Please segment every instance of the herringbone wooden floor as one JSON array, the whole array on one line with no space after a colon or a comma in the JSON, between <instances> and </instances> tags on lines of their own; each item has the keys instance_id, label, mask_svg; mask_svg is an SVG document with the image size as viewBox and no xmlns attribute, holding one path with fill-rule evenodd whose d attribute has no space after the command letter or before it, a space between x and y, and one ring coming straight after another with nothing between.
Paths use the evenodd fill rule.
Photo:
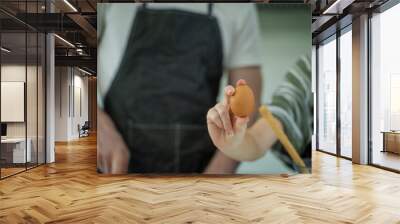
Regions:
<instances>
[{"instance_id":1,"label":"herringbone wooden floor","mask_svg":"<svg viewBox=\"0 0 400 224\"><path fill-rule=\"evenodd\" d=\"M374 223L400 223L400 175L368 166L352 165L350 161L336 158L316 151L313 155L313 174L287 177L279 176L231 176L227 177L213 176L158 177L154 176L99 176L96 172L96 139L92 137L80 141L57 145L57 163L40 167L7 179L0 181L0 223L153 223Z\"/></svg>"}]
</instances>

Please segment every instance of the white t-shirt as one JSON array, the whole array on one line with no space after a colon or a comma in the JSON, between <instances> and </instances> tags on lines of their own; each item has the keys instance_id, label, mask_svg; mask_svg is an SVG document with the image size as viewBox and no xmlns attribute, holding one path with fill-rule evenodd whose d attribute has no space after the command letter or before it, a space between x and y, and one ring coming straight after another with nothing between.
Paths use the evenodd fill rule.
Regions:
<instances>
[{"instance_id":1,"label":"white t-shirt","mask_svg":"<svg viewBox=\"0 0 400 224\"><path fill-rule=\"evenodd\" d=\"M212 15L216 17L220 28L223 45L223 68L226 70L248 66L262 65L260 47L260 32L258 22L257 11L254 4L248 3L214 3L213 8ZM135 17L136 11L143 4L121 3L102 3L98 5L98 34L102 33L102 39L98 49L98 105L102 107L104 98L115 76L125 50L129 33ZM208 3L148 3L146 7L156 9L173 9L204 14L208 13Z\"/></svg>"}]
</instances>

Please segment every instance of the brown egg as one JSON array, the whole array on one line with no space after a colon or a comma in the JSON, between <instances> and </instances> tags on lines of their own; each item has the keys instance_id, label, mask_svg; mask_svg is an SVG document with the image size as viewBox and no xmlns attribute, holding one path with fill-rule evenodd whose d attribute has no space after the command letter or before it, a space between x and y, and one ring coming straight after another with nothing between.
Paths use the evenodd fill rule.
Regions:
<instances>
[{"instance_id":1,"label":"brown egg","mask_svg":"<svg viewBox=\"0 0 400 224\"><path fill-rule=\"evenodd\" d=\"M241 84L236 87L234 95L230 97L230 107L233 114L239 117L246 117L250 115L253 112L255 104L255 100L253 92L249 86L247 85Z\"/></svg>"}]
</instances>

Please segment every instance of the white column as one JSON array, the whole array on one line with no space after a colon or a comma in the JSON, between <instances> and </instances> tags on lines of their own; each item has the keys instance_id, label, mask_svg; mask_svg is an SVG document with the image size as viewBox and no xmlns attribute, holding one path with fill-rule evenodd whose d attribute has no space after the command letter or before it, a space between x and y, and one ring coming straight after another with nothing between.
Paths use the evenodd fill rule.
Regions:
<instances>
[{"instance_id":1,"label":"white column","mask_svg":"<svg viewBox=\"0 0 400 224\"><path fill-rule=\"evenodd\" d=\"M46 163L50 163L55 162L55 146L54 142L55 130L55 45L54 34L50 33L46 35ZM54 12L54 7L51 1L46 1L47 12Z\"/></svg>"},{"instance_id":2,"label":"white column","mask_svg":"<svg viewBox=\"0 0 400 224\"><path fill-rule=\"evenodd\" d=\"M361 164L368 164L368 60L368 15L362 15L354 19L353 18L352 29L352 70L353 75L352 84L352 93L353 97L352 104L352 159L354 163Z\"/></svg>"},{"instance_id":3,"label":"white column","mask_svg":"<svg viewBox=\"0 0 400 224\"><path fill-rule=\"evenodd\" d=\"M47 142L46 154L47 158L46 163L51 163L55 161L55 147L54 143L55 129L55 55L54 51L55 46L54 39L54 34L47 34L46 39L47 50L46 54L47 66L47 70L46 83L47 87L46 98L47 102L46 115L47 115L46 119L47 123L46 128L46 144Z\"/></svg>"},{"instance_id":4,"label":"white column","mask_svg":"<svg viewBox=\"0 0 400 224\"><path fill-rule=\"evenodd\" d=\"M316 67L316 62L317 64L316 57L316 52L317 50L315 45L312 45L312 58L311 62L312 68L312 85L313 101L314 105L313 110L313 123L314 127L312 137L312 150L316 150L316 126L318 125L316 121L317 111L318 111L316 107L317 106L316 101L316 97L317 91L316 86L316 72L317 74Z\"/></svg>"}]
</instances>

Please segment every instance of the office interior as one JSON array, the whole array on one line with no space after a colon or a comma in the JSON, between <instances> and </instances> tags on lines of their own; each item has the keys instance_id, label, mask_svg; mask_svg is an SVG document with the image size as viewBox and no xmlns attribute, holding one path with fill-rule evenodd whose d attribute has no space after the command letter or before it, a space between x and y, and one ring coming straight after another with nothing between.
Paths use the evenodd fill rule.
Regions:
<instances>
[{"instance_id":1,"label":"office interior","mask_svg":"<svg viewBox=\"0 0 400 224\"><path fill-rule=\"evenodd\" d=\"M42 213L25 212L25 217L34 217L43 221L70 221L74 223L97 217L99 222L108 223L125 219L141 223L156 222L178 223L198 220L205 222L239 223L278 220L289 223L306 221L360 223L396 223L400 218L398 213L399 203L395 198L399 195L400 151L400 102L397 97L400 93L400 66L398 62L399 43L400 3L396 0L275 0L262 1L257 4L310 4L311 12L313 83L314 101L313 174L294 177L277 176L260 178L240 174L233 179L214 177L185 177L147 178L142 176L134 177L103 177L96 174L96 63L97 29L96 2L119 2L123 1L69 0L1 0L0 5L1 124L2 142L0 148L0 192L10 198L2 198L9 204L13 194L19 194L19 202L24 197L39 196L43 190L35 188L28 193L22 190L26 184L39 185L52 193L47 197L52 203L43 203L48 207L55 206L49 213L59 214L46 219ZM195 218L185 218L175 212L198 206L184 198L180 202L175 199L197 184L204 184L197 188L196 202L201 201L203 208ZM261 216L253 219L241 218L236 210L245 201L250 205L248 213ZM0 219L12 210L0 204ZM20 204L21 208L42 206L29 201ZM256 198L258 202L251 203L251 195L261 193ZM33 176L40 179L44 184L30 180ZM157 213L151 210L159 205L163 207ZM19 212L9 220L18 220ZM246 187L234 187L247 182ZM261 194L273 188L273 193ZM205 204L215 209L204 209ZM167 194L165 201L159 198ZM129 211L135 211L138 215L132 215ZM262 198L270 196L265 203ZM94 216L85 214L90 210ZM11 185L20 186L16 190ZM149 197L142 201L140 197ZM265 218L267 213L271 218Z\"/></svg>"},{"instance_id":2,"label":"office interior","mask_svg":"<svg viewBox=\"0 0 400 224\"><path fill-rule=\"evenodd\" d=\"M65 9L60 6L66 4L58 1L38 1L1 1L0 6L1 72L0 78L1 84L1 134L0 157L0 178L3 179L38 166L55 161L55 144L64 142L73 141L96 132L96 54L92 47L95 42L87 43L85 36L81 35L77 25L70 27L58 27L59 24L47 23L48 19L40 16L50 12L55 14ZM60 18L54 18L53 22L57 22ZM87 60L80 61L80 57ZM71 19L67 22L71 23Z\"/></svg>"},{"instance_id":3,"label":"office interior","mask_svg":"<svg viewBox=\"0 0 400 224\"><path fill-rule=\"evenodd\" d=\"M371 3L359 3L355 2L343 9L343 14L338 17L330 16L319 18L315 22L331 17L333 24L313 34L313 60L316 96L315 119L316 123L315 134L315 148L319 151L350 160L356 163L366 164L398 172L400 171L400 144L399 119L400 105L397 99L399 93L399 73L400 69L396 60L396 55L400 46L397 41L400 36L398 30L394 28L400 19L400 5L392 1L375 5ZM360 11L361 5L367 5L367 9ZM342 2L338 2L336 7L341 7ZM317 29L313 22L313 29Z\"/></svg>"}]
</instances>

